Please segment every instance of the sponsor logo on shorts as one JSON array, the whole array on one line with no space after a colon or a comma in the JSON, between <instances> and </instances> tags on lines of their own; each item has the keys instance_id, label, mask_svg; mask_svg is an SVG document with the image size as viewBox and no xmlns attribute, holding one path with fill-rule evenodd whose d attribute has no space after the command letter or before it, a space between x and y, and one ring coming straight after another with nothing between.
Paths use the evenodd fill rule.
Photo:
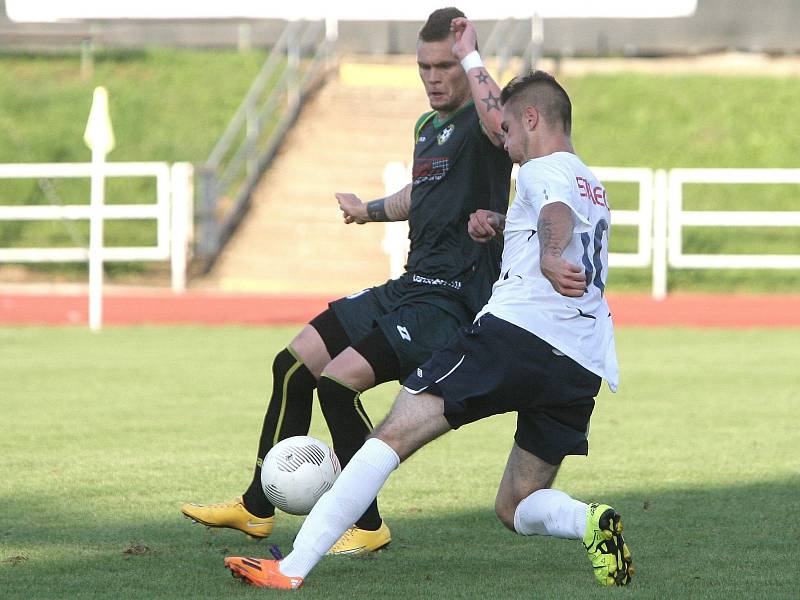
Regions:
<instances>
[{"instance_id":1,"label":"sponsor logo on shorts","mask_svg":"<svg viewBox=\"0 0 800 600\"><path fill-rule=\"evenodd\" d=\"M423 372L421 368L417 368L416 372L417 376L417 377L422 378L423 376Z\"/></svg>"},{"instance_id":2,"label":"sponsor logo on shorts","mask_svg":"<svg viewBox=\"0 0 800 600\"><path fill-rule=\"evenodd\" d=\"M412 274L412 282L428 285L448 287L455 290L460 290L462 286L462 282L458 281L450 281L438 278L432 278L417 274Z\"/></svg>"},{"instance_id":3,"label":"sponsor logo on shorts","mask_svg":"<svg viewBox=\"0 0 800 600\"><path fill-rule=\"evenodd\" d=\"M411 336L406 327L399 325L396 326L396 327L402 339L406 340L407 341L411 341Z\"/></svg>"}]
</instances>

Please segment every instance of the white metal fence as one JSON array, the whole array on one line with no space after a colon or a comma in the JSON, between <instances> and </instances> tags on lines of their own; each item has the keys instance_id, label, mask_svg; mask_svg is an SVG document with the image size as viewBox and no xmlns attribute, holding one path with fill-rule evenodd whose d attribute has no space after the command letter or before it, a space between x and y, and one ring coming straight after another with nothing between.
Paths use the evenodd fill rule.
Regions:
<instances>
[{"instance_id":1,"label":"white metal fence","mask_svg":"<svg viewBox=\"0 0 800 600\"><path fill-rule=\"evenodd\" d=\"M171 261L171 285L174 292L179 293L185 290L188 249L193 230L193 216L192 165L185 163L136 162L132 163L104 163L101 169L101 177L146 177L155 179L156 195L155 202L131 204L104 204L101 209L101 219L106 220L156 220L156 246L128 247L101 247L101 261ZM56 205L0 205L0 221L34 221L91 220L94 208L89 204L60 204ZM29 179L92 178L94 166L90 163L36 163L32 164L0 164L0 179ZM0 248L0 262L9 263L73 262L87 262L90 258L89 247Z\"/></svg>"},{"instance_id":2,"label":"white metal fence","mask_svg":"<svg viewBox=\"0 0 800 600\"><path fill-rule=\"evenodd\" d=\"M713 255L684 253L682 246L683 228L693 226L710 226L733 227L739 226L758 227L764 226L779 227L800 227L800 211L688 211L683 208L683 186L688 183L700 184L800 184L800 169L672 169L668 176L668 253L670 266L677 268L712 268L716 269L743 268L800 269L800 254L787 255L749 254L723 254Z\"/></svg>"},{"instance_id":3,"label":"white metal fence","mask_svg":"<svg viewBox=\"0 0 800 600\"><path fill-rule=\"evenodd\" d=\"M592 171L603 182L626 182L638 184L638 208L634 210L613 210L613 224L637 226L637 252L626 253L616 252L609 255L610 266L617 268L652 268L652 296L663 300L668 290L668 269L706 268L713 269L755 268L772 269L800 269L800 254L688 254L683 252L683 228L693 226L736 227L743 226L800 227L800 211L688 211L683 208L684 184L800 184L800 169L673 169L669 171L641 168L592 167ZM406 222L387 223L383 248L389 254L392 278L402 273L408 247ZM402 162L387 163L384 172L384 182L387 194L395 192L410 181L409 168ZM516 166L511 177L516 178Z\"/></svg>"}]
</instances>

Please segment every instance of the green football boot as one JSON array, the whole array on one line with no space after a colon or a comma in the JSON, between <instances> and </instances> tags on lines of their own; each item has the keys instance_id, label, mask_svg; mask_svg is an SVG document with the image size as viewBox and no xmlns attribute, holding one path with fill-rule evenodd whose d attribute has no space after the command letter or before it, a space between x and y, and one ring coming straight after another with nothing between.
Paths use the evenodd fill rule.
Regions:
<instances>
[{"instance_id":1,"label":"green football boot","mask_svg":"<svg viewBox=\"0 0 800 600\"><path fill-rule=\"evenodd\" d=\"M620 515L611 507L607 505L594 503L589 506L587 512L587 526L583 542L594 570L595 578L600 585L607 586L623 586L628 584L634 573L630 551L622 536L623 528Z\"/></svg>"}]
</instances>

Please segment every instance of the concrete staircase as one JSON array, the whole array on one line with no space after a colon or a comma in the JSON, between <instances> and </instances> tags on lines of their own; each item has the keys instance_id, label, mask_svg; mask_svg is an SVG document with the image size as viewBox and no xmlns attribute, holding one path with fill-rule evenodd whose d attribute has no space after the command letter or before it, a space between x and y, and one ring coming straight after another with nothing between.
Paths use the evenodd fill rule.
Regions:
<instances>
[{"instance_id":1,"label":"concrete staircase","mask_svg":"<svg viewBox=\"0 0 800 600\"><path fill-rule=\"evenodd\" d=\"M224 250L211 274L194 284L198 287L240 292L271 292L343 295L389 279L389 257L381 248L386 229L384 224L347 225L343 223L334 192L353 192L366 201L384 196L383 169L388 160L410 162L413 150L413 127L416 120L428 107L413 57L407 57L403 64L342 64L338 72L306 105L275 160L262 179L254 195L251 209L237 232Z\"/></svg>"}]
</instances>

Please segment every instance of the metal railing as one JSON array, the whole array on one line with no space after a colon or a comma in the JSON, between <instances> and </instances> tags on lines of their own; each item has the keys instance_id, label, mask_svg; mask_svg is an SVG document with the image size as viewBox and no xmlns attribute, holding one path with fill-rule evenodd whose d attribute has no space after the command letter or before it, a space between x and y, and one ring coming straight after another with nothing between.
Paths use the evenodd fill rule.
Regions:
<instances>
[{"instance_id":1,"label":"metal railing","mask_svg":"<svg viewBox=\"0 0 800 600\"><path fill-rule=\"evenodd\" d=\"M523 74L534 68L541 57L544 39L543 30L543 22L540 17L535 16L530 19L506 19L497 21L485 42L481 47L481 53L485 56L495 56L498 60L495 76L497 82L505 82L508 78L506 74L511 65L511 61L518 55L522 63L513 75ZM514 49L523 48L521 53Z\"/></svg>"},{"instance_id":2,"label":"metal railing","mask_svg":"<svg viewBox=\"0 0 800 600\"><path fill-rule=\"evenodd\" d=\"M304 102L326 75L331 42L327 39L324 21L292 21L287 24L228 126L206 161L199 169L201 200L199 211L199 233L194 254L204 262L204 270L209 270L224 245L231 236L249 208L252 194L264 170L276 153L284 137L296 119Z\"/></svg>"}]
</instances>

